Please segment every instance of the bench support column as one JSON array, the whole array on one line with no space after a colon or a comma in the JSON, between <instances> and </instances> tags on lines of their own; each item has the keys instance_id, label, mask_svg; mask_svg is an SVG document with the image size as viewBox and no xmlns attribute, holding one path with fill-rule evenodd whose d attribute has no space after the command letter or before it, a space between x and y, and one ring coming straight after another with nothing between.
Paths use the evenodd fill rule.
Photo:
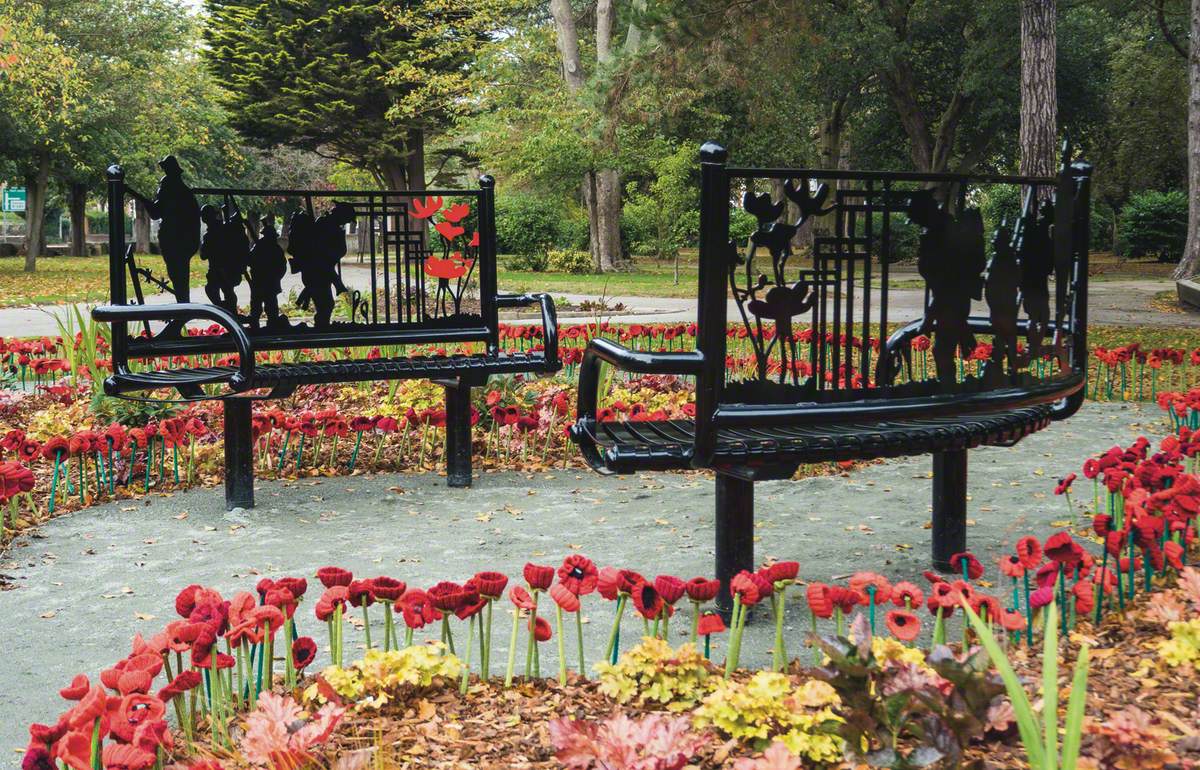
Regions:
<instances>
[{"instance_id":1,"label":"bench support column","mask_svg":"<svg viewBox=\"0 0 1200 770\"><path fill-rule=\"evenodd\" d=\"M251 419L252 400L244 398L229 398L223 400L224 418L225 488L227 511L239 507L254 508L254 478Z\"/></svg>"},{"instance_id":2,"label":"bench support column","mask_svg":"<svg viewBox=\"0 0 1200 770\"><path fill-rule=\"evenodd\" d=\"M470 399L471 387L461 383L455 386L445 385L447 486L463 488L471 486L472 476L471 405Z\"/></svg>"},{"instance_id":3,"label":"bench support column","mask_svg":"<svg viewBox=\"0 0 1200 770\"><path fill-rule=\"evenodd\" d=\"M732 601L729 591L730 579L741 570L754 570L754 505L753 482L748 480L717 472L715 493L716 501L715 532L716 577L722 584L716 599L717 609L728 623L732 609Z\"/></svg>"},{"instance_id":4,"label":"bench support column","mask_svg":"<svg viewBox=\"0 0 1200 770\"><path fill-rule=\"evenodd\" d=\"M956 450L933 454L932 523L932 559L934 568L943 572L951 572L950 557L966 549L967 450Z\"/></svg>"}]
</instances>

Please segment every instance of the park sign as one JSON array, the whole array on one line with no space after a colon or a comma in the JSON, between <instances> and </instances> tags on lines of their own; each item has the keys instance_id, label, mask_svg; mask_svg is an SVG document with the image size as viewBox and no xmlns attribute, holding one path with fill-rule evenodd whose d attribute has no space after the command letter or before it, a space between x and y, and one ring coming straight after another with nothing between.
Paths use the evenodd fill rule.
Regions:
<instances>
[{"instance_id":1,"label":"park sign","mask_svg":"<svg viewBox=\"0 0 1200 770\"><path fill-rule=\"evenodd\" d=\"M22 213L26 211L26 205L27 199L26 188L22 187L9 187L3 189L0 199L0 210L7 212L13 212Z\"/></svg>"}]
</instances>

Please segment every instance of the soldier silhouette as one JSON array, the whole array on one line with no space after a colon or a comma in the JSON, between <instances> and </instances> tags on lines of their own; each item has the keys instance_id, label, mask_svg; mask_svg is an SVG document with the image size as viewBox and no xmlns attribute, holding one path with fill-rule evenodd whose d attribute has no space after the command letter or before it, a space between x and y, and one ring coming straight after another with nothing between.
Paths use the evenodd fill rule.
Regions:
<instances>
[{"instance_id":1,"label":"soldier silhouette","mask_svg":"<svg viewBox=\"0 0 1200 770\"><path fill-rule=\"evenodd\" d=\"M281 282L287 271L287 264L284 252L278 241L278 233L275 228L273 216L268 215L262 219L262 229L260 237L249 251L249 280L251 291L250 323L257 329L260 316L265 310L267 328L278 327L281 321L278 302L278 294L282 291Z\"/></svg>"},{"instance_id":2,"label":"soldier silhouette","mask_svg":"<svg viewBox=\"0 0 1200 770\"><path fill-rule=\"evenodd\" d=\"M330 324L335 301L334 292L341 293L347 291L337 271L338 264L347 252L344 227L355 219L356 213L352 203L335 202L332 209L315 220L307 212L298 211L293 215L290 226L288 251L292 256L292 273L299 272L304 287L297 300L298 306L306 310L311 302L314 307L314 327L320 329L327 328Z\"/></svg>"},{"instance_id":3,"label":"soldier silhouette","mask_svg":"<svg viewBox=\"0 0 1200 770\"><path fill-rule=\"evenodd\" d=\"M205 291L211 302L236 315L237 303L235 288L241 281L241 274L247 262L249 246L245 233L243 219L237 209L227 208L224 215L215 205L207 204L201 210L201 218L206 228L200 247L200 258L208 262Z\"/></svg>"},{"instance_id":4,"label":"soldier silhouette","mask_svg":"<svg viewBox=\"0 0 1200 770\"><path fill-rule=\"evenodd\" d=\"M1018 250L1021 269L1021 288L1023 303L1028 319L1029 354L1032 360L1042 355L1042 343L1049 330L1050 312L1048 279L1054 269L1054 248L1052 230L1054 215L1054 204L1047 199L1038 206L1031 200L1026 212L1022 238Z\"/></svg>"},{"instance_id":5,"label":"soldier silhouette","mask_svg":"<svg viewBox=\"0 0 1200 770\"><path fill-rule=\"evenodd\" d=\"M931 294L920 330L924 333L934 332L933 354L939 382L945 387L957 383L955 357L957 351L965 358L973 352L977 342L968 325L971 300L982 298L985 257L982 218L978 209L967 208L959 216L952 216L934 199L932 191L926 190L913 194L909 206L909 219L923 228L920 238L918 254L918 270Z\"/></svg>"},{"instance_id":6,"label":"soldier silhouette","mask_svg":"<svg viewBox=\"0 0 1200 770\"><path fill-rule=\"evenodd\" d=\"M990 319L994 334L992 354L984 373L984 380L993 386L1003 384L1004 362L1007 357L1010 372L1016 373L1017 367L1016 353L1017 323L1017 296L1021 273L1012 242L1012 230L1002 221L995 234L993 241L993 257L989 265L985 289L985 296L989 309Z\"/></svg>"},{"instance_id":7,"label":"soldier silhouette","mask_svg":"<svg viewBox=\"0 0 1200 770\"><path fill-rule=\"evenodd\" d=\"M164 173L152 200L130 189L130 195L143 204L151 218L159 220L159 245L176 302L185 303L190 302L190 261L200 245L200 208L192 191L182 179L182 170L176 158L168 155L158 163ZM162 334L178 335L185 324L181 321L171 321Z\"/></svg>"}]
</instances>

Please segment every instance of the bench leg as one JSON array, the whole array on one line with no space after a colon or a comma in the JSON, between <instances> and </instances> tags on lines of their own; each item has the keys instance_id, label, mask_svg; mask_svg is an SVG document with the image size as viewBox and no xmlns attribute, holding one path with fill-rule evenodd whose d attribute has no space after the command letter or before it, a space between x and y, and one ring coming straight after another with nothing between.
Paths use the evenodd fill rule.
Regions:
<instances>
[{"instance_id":1,"label":"bench leg","mask_svg":"<svg viewBox=\"0 0 1200 770\"><path fill-rule=\"evenodd\" d=\"M254 507L254 477L251 420L251 400L243 398L223 399L224 417L225 486L227 510L231 510L238 507L249 509Z\"/></svg>"},{"instance_id":2,"label":"bench leg","mask_svg":"<svg viewBox=\"0 0 1200 770\"><path fill-rule=\"evenodd\" d=\"M934 568L943 572L951 572L950 557L966 549L967 450L957 450L933 454L932 525L932 559Z\"/></svg>"},{"instance_id":3,"label":"bench leg","mask_svg":"<svg viewBox=\"0 0 1200 770\"><path fill-rule=\"evenodd\" d=\"M741 570L754 570L754 545L753 540L754 518L754 505L753 482L718 472L716 476L716 504L715 531L716 577L721 581L721 588L716 599L717 608L727 623L732 609L732 601L729 591L730 580Z\"/></svg>"},{"instance_id":4,"label":"bench leg","mask_svg":"<svg viewBox=\"0 0 1200 770\"><path fill-rule=\"evenodd\" d=\"M447 487L470 487L472 480L472 457L470 385L445 386Z\"/></svg>"}]
</instances>

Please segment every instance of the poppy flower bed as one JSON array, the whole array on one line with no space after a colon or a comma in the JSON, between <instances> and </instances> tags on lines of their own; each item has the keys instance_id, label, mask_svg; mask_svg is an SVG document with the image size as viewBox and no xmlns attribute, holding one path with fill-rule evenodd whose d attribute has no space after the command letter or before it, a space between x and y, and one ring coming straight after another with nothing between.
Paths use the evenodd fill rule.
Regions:
<instances>
[{"instance_id":1,"label":"poppy flower bed","mask_svg":"<svg viewBox=\"0 0 1200 770\"><path fill-rule=\"evenodd\" d=\"M1186 425L1154 446L1145 438L1090 458L1081 473L1093 482L1093 516L1046 538L1023 537L993 566L968 553L954 555L958 575L927 574L897 583L867 571L833 583L804 582L797 562L777 561L735 576L729 588L734 608L728 627L711 609L721 585L707 576L650 575L571 553L559 563L526 564L519 577L490 570L418 588L399 576L362 576L332 565L302 576L267 578L228 596L215 587L187 586L175 598L176 619L150 638L136 636L127 655L93 678L80 673L60 692L67 704L56 720L31 726L24 768L276 767L339 766L642 768L723 767L748 770L807 767L963 767L986 760L1008 766L1067 767L1163 767L1200 761L1200 722L1193 707L1200 692L1200 572L1188 565L1195 558L1200 482L1187 468L1200 440ZM583 612L609 629L603 650L585 649ZM747 671L740 662L749 651L770 665ZM745 634L749 611L769 634ZM1057 485L1068 495L1074 480Z\"/></svg>"}]
</instances>

